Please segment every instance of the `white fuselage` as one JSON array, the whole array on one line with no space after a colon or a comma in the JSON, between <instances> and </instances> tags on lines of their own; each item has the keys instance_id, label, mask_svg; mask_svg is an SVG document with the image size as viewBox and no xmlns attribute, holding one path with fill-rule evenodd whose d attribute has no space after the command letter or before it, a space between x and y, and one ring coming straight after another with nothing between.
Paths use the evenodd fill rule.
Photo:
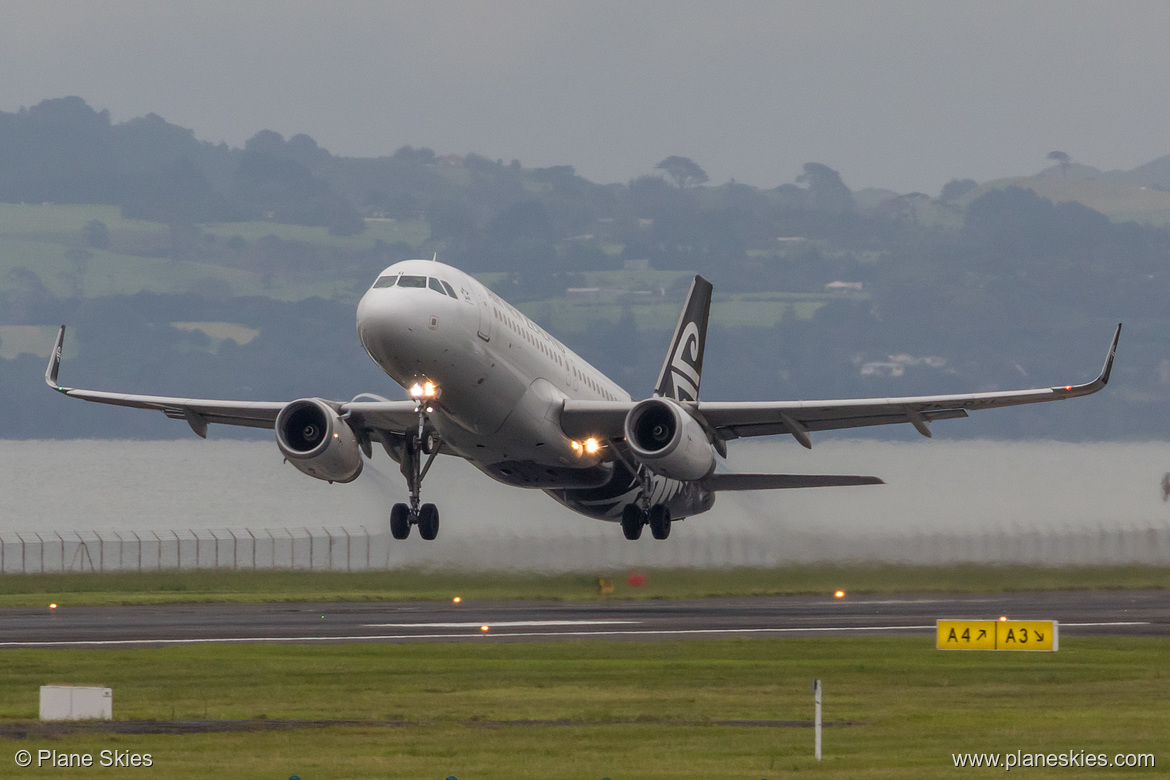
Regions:
<instances>
[{"instance_id":1,"label":"white fuselage","mask_svg":"<svg viewBox=\"0 0 1170 780\"><path fill-rule=\"evenodd\" d=\"M584 514L612 519L641 492L641 484L620 464L597 453L586 453L562 432L558 418L564 400L631 401L628 393L478 281L456 268L435 261L409 260L388 267L361 300L357 310L357 329L362 346L381 369L403 388L425 379L438 385L441 394L428 421L442 439L444 451L464 457L493 478L508 484L545 489L557 500ZM652 482L654 501L674 503L676 518L710 507L710 495L690 485L655 477Z\"/></svg>"}]
</instances>

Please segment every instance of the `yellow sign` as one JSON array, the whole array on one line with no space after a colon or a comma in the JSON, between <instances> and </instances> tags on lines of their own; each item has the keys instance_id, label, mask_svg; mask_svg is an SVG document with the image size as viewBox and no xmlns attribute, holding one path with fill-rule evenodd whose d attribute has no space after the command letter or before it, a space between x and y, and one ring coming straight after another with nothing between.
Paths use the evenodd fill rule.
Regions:
<instances>
[{"instance_id":1,"label":"yellow sign","mask_svg":"<svg viewBox=\"0 0 1170 780\"><path fill-rule=\"evenodd\" d=\"M1054 652L1058 650L1058 623L1054 621L997 621L996 650L1032 650Z\"/></svg>"},{"instance_id":2,"label":"yellow sign","mask_svg":"<svg viewBox=\"0 0 1170 780\"><path fill-rule=\"evenodd\" d=\"M614 592L614 584L612 578L599 578L598 582L599 592L600 595L612 595Z\"/></svg>"},{"instance_id":3,"label":"yellow sign","mask_svg":"<svg viewBox=\"0 0 1170 780\"><path fill-rule=\"evenodd\" d=\"M938 620L937 625L937 649L967 649L990 650L996 649L996 621L988 620Z\"/></svg>"},{"instance_id":4,"label":"yellow sign","mask_svg":"<svg viewBox=\"0 0 1170 780\"><path fill-rule=\"evenodd\" d=\"M949 620L937 620L937 650L1011 650L1056 652L1058 648L1058 621Z\"/></svg>"}]
</instances>

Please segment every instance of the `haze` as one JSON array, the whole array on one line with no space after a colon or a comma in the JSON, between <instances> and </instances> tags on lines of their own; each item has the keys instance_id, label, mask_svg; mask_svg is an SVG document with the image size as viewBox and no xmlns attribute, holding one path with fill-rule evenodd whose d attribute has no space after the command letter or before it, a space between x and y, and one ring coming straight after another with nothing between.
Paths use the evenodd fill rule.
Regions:
<instances>
[{"instance_id":1,"label":"haze","mask_svg":"<svg viewBox=\"0 0 1170 780\"><path fill-rule=\"evenodd\" d=\"M713 511L684 521L666 541L627 542L616 525L579 517L539 492L500 486L457 459L439 458L427 489L443 509L442 532L435 542L389 542L385 522L390 503L405 498L404 483L389 459L379 451L355 484L338 486L307 479L285 464L271 442L200 441L193 438L166 442L102 441L0 441L0 539L9 545L7 571L19 570L18 535L30 541L40 532L55 556L57 532L70 541L99 531L106 539L177 532L189 541L193 530L210 544L212 530L251 528L261 539L309 530L323 538L325 526L340 540L342 526L361 540L368 531L376 535L374 561L390 565L467 569L602 570L633 566L771 566L800 561L857 559L916 563L1032 561L1048 564L1164 561L1170 552L1170 504L1163 503L1160 482L1170 463L1169 447L1163 442L1085 445L1053 442L923 441L899 443L823 438L810 452L785 439L732 443L729 465L733 470L809 473L877 474L888 481L884 486L720 494ZM34 547L25 565L37 567L40 549ZM59 491L60 474L70 474L70 490Z\"/></svg>"},{"instance_id":2,"label":"haze","mask_svg":"<svg viewBox=\"0 0 1170 780\"><path fill-rule=\"evenodd\" d=\"M571 165L593 182L625 181L647 173L668 154L692 157L717 184L731 179L766 188L792 181L809 160L837 168L849 186L935 193L951 178L987 179L1036 171L1053 149L1100 169L1131 168L1170 152L1169 48L1164 45L1170 5L1156 2L768 2L498 2L486 3L95 2L64 5L33 0L6 0L0 39L0 110L14 111L52 96L79 95L117 122L153 112L207 140L238 146L260 129L309 134L336 155L383 156L406 144L539 166Z\"/></svg>"}]
</instances>

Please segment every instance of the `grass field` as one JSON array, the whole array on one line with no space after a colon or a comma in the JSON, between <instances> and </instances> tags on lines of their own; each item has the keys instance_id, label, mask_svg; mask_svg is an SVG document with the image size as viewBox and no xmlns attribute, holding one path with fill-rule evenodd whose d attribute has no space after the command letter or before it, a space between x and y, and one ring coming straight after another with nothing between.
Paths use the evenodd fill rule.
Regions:
<instances>
[{"instance_id":1,"label":"grass field","mask_svg":"<svg viewBox=\"0 0 1170 780\"><path fill-rule=\"evenodd\" d=\"M355 280L324 281L280 280L265 284L258 273L207 263L189 261L177 262L154 254L167 251L170 244L168 225L124 218L117 206L0 203L0 291L13 285L12 270L22 267L34 271L51 295L93 297L141 292L182 293L212 289L218 293L240 296L255 295L290 301L311 297L348 298L356 296ZM356 237L331 236L325 227L309 227L268 222L222 223L202 226L202 235L226 240L238 236L250 241L273 235L284 240L306 243L321 249L367 250L378 240L391 244L402 241L417 246L429 237L429 229L424 221L368 221L366 230ZM82 274L65 252L81 245L82 228L93 219L107 225L111 239L110 250L94 250ZM358 288L369 282L362 279Z\"/></svg>"},{"instance_id":2,"label":"grass field","mask_svg":"<svg viewBox=\"0 0 1170 780\"><path fill-rule=\"evenodd\" d=\"M17 749L94 753L107 749L152 754L151 777L448 778L776 778L798 772L829 778L938 777L953 771L953 752L1153 753L1162 760L1170 727L1170 678L1163 639L1063 637L1059 654L938 653L929 638L764 639L642 643L452 644L300 646L176 647L153 650L6 650L0 675L0 730L36 716L37 687L48 682L112 686L116 719L256 719L256 728L278 719L355 720L363 723L288 731L167 735L78 734L57 738L0 739L7 768ZM728 721L805 721L812 717L811 679L824 683L824 761L814 762L811 728L724 723ZM1081 776L1074 770L1027 770L1027 777ZM53 770L54 777L89 777L95 769ZM1092 777L1131 777L1136 770L1093 770ZM965 770L979 777L1004 770Z\"/></svg>"},{"instance_id":3,"label":"grass field","mask_svg":"<svg viewBox=\"0 0 1170 780\"><path fill-rule=\"evenodd\" d=\"M841 588L850 593L984 593L1049 590L1130 589L1170 589L1170 567L1139 566L1042 568L1023 566L983 566L968 564L936 567L897 566L792 566L773 569L679 570L648 570L644 586L630 586L624 571L600 571L593 575L578 574L466 573L411 570L361 572L249 571L215 570L92 574L0 575L0 607L40 607L52 601L70 606L212 602L262 602L447 600L458 594L465 600L537 599L541 600L656 599L775 595L827 594ZM615 593L604 597L599 594L598 579L612 578Z\"/></svg>"}]
</instances>

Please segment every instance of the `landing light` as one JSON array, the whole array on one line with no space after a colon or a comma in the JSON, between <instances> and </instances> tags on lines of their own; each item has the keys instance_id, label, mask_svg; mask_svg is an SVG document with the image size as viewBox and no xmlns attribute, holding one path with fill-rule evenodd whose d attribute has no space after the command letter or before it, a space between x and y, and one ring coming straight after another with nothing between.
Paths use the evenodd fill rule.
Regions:
<instances>
[{"instance_id":1,"label":"landing light","mask_svg":"<svg viewBox=\"0 0 1170 780\"><path fill-rule=\"evenodd\" d=\"M428 380L422 383L417 382L410 387L409 392L412 397L417 399L426 398L434 398L437 396L438 388L434 382Z\"/></svg>"},{"instance_id":2,"label":"landing light","mask_svg":"<svg viewBox=\"0 0 1170 780\"><path fill-rule=\"evenodd\" d=\"M1005 622L1007 621L1007 617L1005 616L1001 616L999 619L1000 622Z\"/></svg>"},{"instance_id":3,"label":"landing light","mask_svg":"<svg viewBox=\"0 0 1170 780\"><path fill-rule=\"evenodd\" d=\"M480 629L482 633L487 633L489 630L489 626L487 625L481 625Z\"/></svg>"},{"instance_id":4,"label":"landing light","mask_svg":"<svg viewBox=\"0 0 1170 780\"><path fill-rule=\"evenodd\" d=\"M844 590L838 590L834 592L834 597L838 599L843 599L846 595Z\"/></svg>"},{"instance_id":5,"label":"landing light","mask_svg":"<svg viewBox=\"0 0 1170 780\"><path fill-rule=\"evenodd\" d=\"M582 445L574 440L570 442L572 448L575 452L579 454L582 450Z\"/></svg>"},{"instance_id":6,"label":"landing light","mask_svg":"<svg viewBox=\"0 0 1170 780\"><path fill-rule=\"evenodd\" d=\"M597 439L593 438L588 438L584 443L584 449L587 454L595 454L600 450L600 445Z\"/></svg>"}]
</instances>

